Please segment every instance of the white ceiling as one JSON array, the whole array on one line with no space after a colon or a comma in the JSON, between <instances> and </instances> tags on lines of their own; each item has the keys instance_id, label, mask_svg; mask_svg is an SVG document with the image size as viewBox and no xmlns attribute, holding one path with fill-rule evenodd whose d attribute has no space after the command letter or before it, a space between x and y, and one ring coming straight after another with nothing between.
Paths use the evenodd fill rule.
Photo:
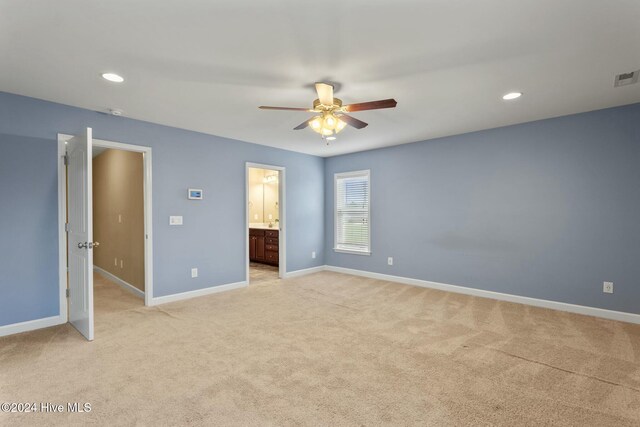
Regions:
<instances>
[{"instance_id":1,"label":"white ceiling","mask_svg":"<svg viewBox=\"0 0 640 427\"><path fill-rule=\"evenodd\" d=\"M640 84L614 89L614 74L640 69L640 0L393 0L308 1L304 0L186 0L176 1L140 0L34 0L28 1L0 0L0 90L100 111L120 107L128 117L323 156L329 156L626 104L640 102ZM315 95L311 84L316 81L338 82L336 96L348 103L395 97L398 108L352 114L371 124L362 131L347 127L328 148L312 130L293 131L310 113L257 110L258 105L310 107ZM123 75L127 81L119 85L105 81L99 76L108 70ZM525 92L523 98L508 103L500 99L502 94L514 90Z\"/></svg>"}]
</instances>

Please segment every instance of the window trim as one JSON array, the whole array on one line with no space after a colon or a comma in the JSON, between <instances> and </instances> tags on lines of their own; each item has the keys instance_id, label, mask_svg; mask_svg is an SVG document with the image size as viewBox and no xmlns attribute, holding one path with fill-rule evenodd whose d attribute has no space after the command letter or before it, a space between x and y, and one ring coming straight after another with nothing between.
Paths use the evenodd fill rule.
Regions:
<instances>
[{"instance_id":1,"label":"window trim","mask_svg":"<svg viewBox=\"0 0 640 427\"><path fill-rule=\"evenodd\" d=\"M334 173L334 192L333 196L334 202L334 243L333 248L334 252L359 255L370 256L371 254L371 172L369 168L364 170ZM363 175L367 177L368 183L368 219L367 223L368 227L368 241L367 250L361 250L345 249L337 247L338 225L338 214L337 187L338 179L340 179Z\"/></svg>"}]
</instances>

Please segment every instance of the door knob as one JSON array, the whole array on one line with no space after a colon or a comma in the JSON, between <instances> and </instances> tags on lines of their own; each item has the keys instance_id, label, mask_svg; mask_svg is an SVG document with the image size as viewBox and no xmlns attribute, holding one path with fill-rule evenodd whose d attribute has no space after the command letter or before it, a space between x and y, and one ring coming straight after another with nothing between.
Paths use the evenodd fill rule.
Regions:
<instances>
[{"instance_id":1,"label":"door knob","mask_svg":"<svg viewBox=\"0 0 640 427\"><path fill-rule=\"evenodd\" d=\"M83 249L81 248L91 249L99 246L99 242L83 242L85 243L79 242L78 244L78 248Z\"/></svg>"}]
</instances>

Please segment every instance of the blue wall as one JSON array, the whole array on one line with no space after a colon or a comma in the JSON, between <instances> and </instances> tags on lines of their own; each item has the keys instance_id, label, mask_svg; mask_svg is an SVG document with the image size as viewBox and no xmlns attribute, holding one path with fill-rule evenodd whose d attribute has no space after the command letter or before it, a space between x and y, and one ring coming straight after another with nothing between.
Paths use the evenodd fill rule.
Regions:
<instances>
[{"instance_id":1,"label":"blue wall","mask_svg":"<svg viewBox=\"0 0 640 427\"><path fill-rule=\"evenodd\" d=\"M325 161L326 263L331 265L557 301L635 313L640 313L640 104L627 106L330 158ZM371 168L372 238L372 255L364 256L333 252L333 173ZM611 295L602 293L602 281L614 281L615 293ZM394 266L387 266L387 256L394 256Z\"/></svg>"},{"instance_id":2,"label":"blue wall","mask_svg":"<svg viewBox=\"0 0 640 427\"><path fill-rule=\"evenodd\" d=\"M154 292L156 297L245 280L245 161L285 166L287 179L287 272L324 264L324 198L324 159L316 157L104 114L6 93L0 93L0 251L0 326L57 315L59 311L58 291L57 188L57 133L74 134L92 126L94 138L153 147ZM187 200L186 191L188 187L203 188L204 201L196 202ZM184 225L180 227L168 225L168 215L184 215ZM190 267L199 267L199 278L190 278ZM310 258L312 250L319 254L317 259Z\"/></svg>"},{"instance_id":3,"label":"blue wall","mask_svg":"<svg viewBox=\"0 0 640 427\"><path fill-rule=\"evenodd\" d=\"M0 325L58 315L57 186L57 133L73 134L92 126L95 138L153 147L154 271L155 297L244 280L244 165L246 161L287 167L287 271L292 271L326 264L640 314L640 104L536 122L325 159L99 113L0 92ZM333 252L333 173L371 168L372 192L372 255L368 257ZM188 187L204 188L206 200L191 203L184 195ZM168 215L184 215L183 227L168 227ZM602 294L602 281L614 281L615 294ZM199 267L199 278L190 279L190 267ZM386 257L394 256L395 266L387 266ZM311 260L311 251L316 251L320 257Z\"/></svg>"},{"instance_id":4,"label":"blue wall","mask_svg":"<svg viewBox=\"0 0 640 427\"><path fill-rule=\"evenodd\" d=\"M59 314L58 251L57 150L57 144L37 138L0 133L0 325L53 316ZM5 114L0 108L0 116Z\"/></svg>"}]
</instances>

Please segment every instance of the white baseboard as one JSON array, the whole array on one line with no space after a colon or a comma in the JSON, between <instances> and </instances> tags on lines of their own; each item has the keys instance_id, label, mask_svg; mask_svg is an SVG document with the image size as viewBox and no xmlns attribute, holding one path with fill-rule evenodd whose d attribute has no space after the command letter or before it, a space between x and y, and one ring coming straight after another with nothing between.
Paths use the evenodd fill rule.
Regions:
<instances>
[{"instance_id":1,"label":"white baseboard","mask_svg":"<svg viewBox=\"0 0 640 427\"><path fill-rule=\"evenodd\" d=\"M150 306L154 306L171 302L183 300L221 292L247 287L248 283L247 281L238 282L210 287L202 289L175 294L159 297L155 297L150 300Z\"/></svg>"},{"instance_id":2,"label":"white baseboard","mask_svg":"<svg viewBox=\"0 0 640 427\"><path fill-rule=\"evenodd\" d=\"M326 270L327 265L322 265L320 266L304 269L287 272L284 274L284 278L290 278L302 276Z\"/></svg>"},{"instance_id":3,"label":"white baseboard","mask_svg":"<svg viewBox=\"0 0 640 427\"><path fill-rule=\"evenodd\" d=\"M94 271L100 274L110 280L114 282L126 290L141 298L144 298L145 293L136 287L123 280L111 273L101 268L94 265Z\"/></svg>"},{"instance_id":4,"label":"white baseboard","mask_svg":"<svg viewBox=\"0 0 640 427\"><path fill-rule=\"evenodd\" d=\"M466 287L403 277L333 266L326 266L325 270L376 279L395 282L409 285L463 294L523 304L527 305L592 316L631 323L640 324L640 314L630 313L572 304L502 293Z\"/></svg>"},{"instance_id":5,"label":"white baseboard","mask_svg":"<svg viewBox=\"0 0 640 427\"><path fill-rule=\"evenodd\" d=\"M0 337L34 330L59 325L67 322L65 316L58 315L50 317L33 320L2 326L0 326Z\"/></svg>"}]
</instances>

